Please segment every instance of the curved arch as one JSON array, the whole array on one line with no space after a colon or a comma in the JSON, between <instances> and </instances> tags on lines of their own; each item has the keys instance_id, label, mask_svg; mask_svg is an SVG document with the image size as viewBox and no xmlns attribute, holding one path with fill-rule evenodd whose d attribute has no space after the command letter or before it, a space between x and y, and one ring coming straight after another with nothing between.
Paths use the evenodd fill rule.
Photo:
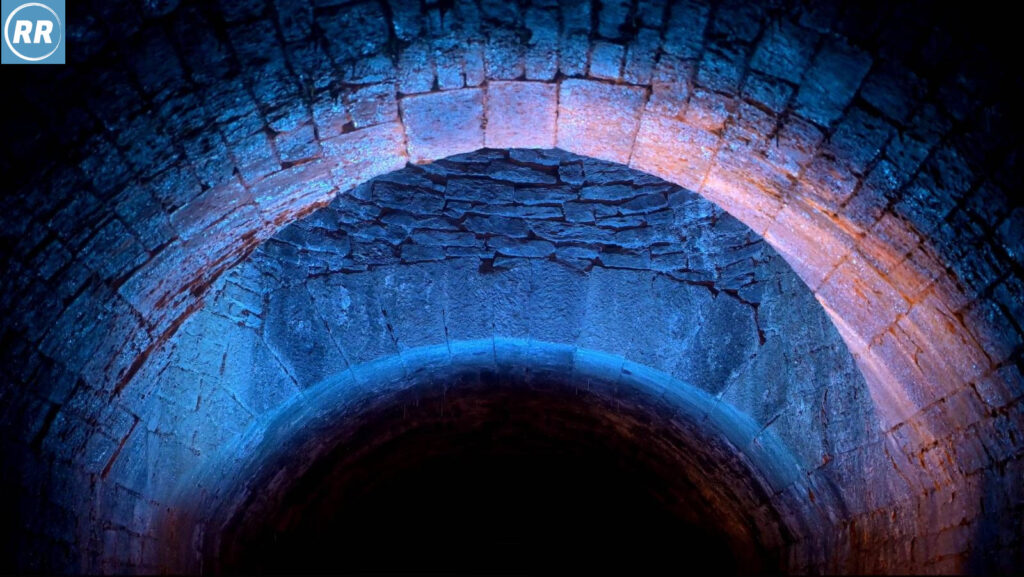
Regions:
<instances>
[{"instance_id":1,"label":"curved arch","mask_svg":"<svg viewBox=\"0 0 1024 577\"><path fill-rule=\"evenodd\" d=\"M522 387L527 390L538 385L545 394L571 394L573 404L617 406L616 413L642 415L650 434L673 426L669 439L684 443L686 458L702 466L680 469L722 480L716 495L708 499L724 508L715 513L723 518L739 515L752 525L732 527L737 556L752 569L762 571L764 559L747 559L750 550L759 550L781 563L808 562L815 556L829 557L819 549L831 546L828 511L839 506L829 486L809 486L809 478L799 475L795 459L772 432L703 391L657 371L615 355L570 346L532 340L497 338L423 347L366 364L327 379L264 416L181 483L164 519L156 524L164 547L158 565L181 573L218 572L224 553L239 547L233 542L266 521L288 492L287 480L300 480L311 466L373 420L367 415L389 411L436 396L440 389L455 399L462 389ZM792 498L812 491L818 496L814 501ZM664 442L653 438L631 438L630 443ZM505 385L486 385L491 378Z\"/></svg>"}]
</instances>

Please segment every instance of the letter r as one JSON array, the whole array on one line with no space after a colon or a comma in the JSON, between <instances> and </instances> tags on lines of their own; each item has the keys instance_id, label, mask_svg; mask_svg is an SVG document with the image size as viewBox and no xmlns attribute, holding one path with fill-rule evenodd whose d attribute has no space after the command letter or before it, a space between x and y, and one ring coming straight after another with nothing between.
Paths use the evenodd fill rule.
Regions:
<instances>
[{"instance_id":1,"label":"letter r","mask_svg":"<svg viewBox=\"0 0 1024 577\"><path fill-rule=\"evenodd\" d=\"M21 43L23 37L25 43L32 43L29 37L32 27L32 22L25 20L17 20L15 23L15 28L13 42L15 44Z\"/></svg>"},{"instance_id":2,"label":"letter r","mask_svg":"<svg viewBox=\"0 0 1024 577\"><path fill-rule=\"evenodd\" d=\"M36 29L34 37L34 44L40 44L41 38L45 37L45 44L52 44L51 36L51 32L53 28L53 22L48 20L40 20L36 22Z\"/></svg>"}]
</instances>

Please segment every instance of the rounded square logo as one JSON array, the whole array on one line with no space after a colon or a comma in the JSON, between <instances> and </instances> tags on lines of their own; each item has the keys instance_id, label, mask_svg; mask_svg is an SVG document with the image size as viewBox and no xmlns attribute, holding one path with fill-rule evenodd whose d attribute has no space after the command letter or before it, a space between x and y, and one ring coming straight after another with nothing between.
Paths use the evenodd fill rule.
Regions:
<instances>
[{"instance_id":1,"label":"rounded square logo","mask_svg":"<svg viewBox=\"0 0 1024 577\"><path fill-rule=\"evenodd\" d=\"M3 41L0 50L0 63L5 64L65 64L66 37L65 0L1 0L0 21L3 26Z\"/></svg>"}]
</instances>

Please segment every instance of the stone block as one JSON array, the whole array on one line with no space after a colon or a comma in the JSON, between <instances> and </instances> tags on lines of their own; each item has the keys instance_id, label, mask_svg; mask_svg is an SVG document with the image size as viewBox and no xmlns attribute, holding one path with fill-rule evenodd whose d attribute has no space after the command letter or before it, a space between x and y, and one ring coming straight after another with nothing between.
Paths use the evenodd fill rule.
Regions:
<instances>
[{"instance_id":1,"label":"stone block","mask_svg":"<svg viewBox=\"0 0 1024 577\"><path fill-rule=\"evenodd\" d=\"M695 66L693 62L662 53L656 63L651 81L651 94L644 111L662 115L668 118L674 118L680 116L685 112L692 87L691 79Z\"/></svg>"},{"instance_id":2,"label":"stone block","mask_svg":"<svg viewBox=\"0 0 1024 577\"><path fill-rule=\"evenodd\" d=\"M465 84L462 62L462 50L455 38L441 40L435 40L435 66L437 82L437 86L441 91L463 88Z\"/></svg>"},{"instance_id":3,"label":"stone block","mask_svg":"<svg viewBox=\"0 0 1024 577\"><path fill-rule=\"evenodd\" d=\"M125 276L148 259L148 255L146 251L119 219L110 219L83 248L81 252L84 263L106 280L121 278Z\"/></svg>"},{"instance_id":4,"label":"stone block","mask_svg":"<svg viewBox=\"0 0 1024 577\"><path fill-rule=\"evenodd\" d=\"M500 160L489 162L485 175L497 181L511 182L517 185L552 185L557 183L557 179L550 168L539 168L535 166L526 166ZM521 190L528 187L516 187Z\"/></svg>"},{"instance_id":5,"label":"stone block","mask_svg":"<svg viewBox=\"0 0 1024 577\"><path fill-rule=\"evenodd\" d=\"M561 219L563 214L559 207L553 206L530 206L508 205L479 205L472 209L474 213L504 216L516 218L542 220L547 219Z\"/></svg>"},{"instance_id":6,"label":"stone block","mask_svg":"<svg viewBox=\"0 0 1024 577\"><path fill-rule=\"evenodd\" d=\"M750 71L747 76L742 91L743 97L768 109L776 114L780 113L785 109L795 90L794 86L780 79Z\"/></svg>"},{"instance_id":7,"label":"stone block","mask_svg":"<svg viewBox=\"0 0 1024 577\"><path fill-rule=\"evenodd\" d=\"M498 28L492 29L486 40L484 51L486 70L486 79L491 80L512 80L522 77L525 73L521 42L517 34L510 30Z\"/></svg>"},{"instance_id":8,"label":"stone block","mask_svg":"<svg viewBox=\"0 0 1024 577\"><path fill-rule=\"evenodd\" d=\"M353 125L357 129L398 121L398 108L394 83L383 83L362 86L354 90L346 96L345 100Z\"/></svg>"},{"instance_id":9,"label":"stone block","mask_svg":"<svg viewBox=\"0 0 1024 577\"><path fill-rule=\"evenodd\" d=\"M401 253L401 262L408 264L423 262L444 260L446 256L445 248L441 246L426 246L414 244L407 244L402 246Z\"/></svg>"},{"instance_id":10,"label":"stone block","mask_svg":"<svg viewBox=\"0 0 1024 577\"><path fill-rule=\"evenodd\" d=\"M389 357L398 353L398 349L390 333L386 319L382 315L379 294L385 284L377 272L324 276L307 283L321 317L326 321L328 330L352 367L377 359ZM435 247L420 247L432 251L439 250L443 259L443 251ZM363 295L352 299L351 295Z\"/></svg>"},{"instance_id":11,"label":"stone block","mask_svg":"<svg viewBox=\"0 0 1024 577\"><path fill-rule=\"evenodd\" d=\"M593 209L588 203L570 202L566 202L563 206L563 211L568 222L581 223L592 223L596 220Z\"/></svg>"},{"instance_id":12,"label":"stone block","mask_svg":"<svg viewBox=\"0 0 1024 577\"><path fill-rule=\"evenodd\" d=\"M526 9L524 23L531 35L525 51L525 70L526 78L530 80L553 80L558 70L558 15L557 11L543 7L531 6Z\"/></svg>"},{"instance_id":13,"label":"stone block","mask_svg":"<svg viewBox=\"0 0 1024 577\"><path fill-rule=\"evenodd\" d=\"M785 80L794 84L799 84L814 52L817 39L817 35L784 20L780 20L767 26L763 38L757 48L751 61L751 69Z\"/></svg>"},{"instance_id":14,"label":"stone block","mask_svg":"<svg viewBox=\"0 0 1024 577\"><path fill-rule=\"evenodd\" d=\"M701 194L724 209L759 234L763 234L776 214L782 206L782 200L790 186L790 182L783 173L767 162L743 150L735 150L722 146L715 158L716 162L710 169L704 181L696 188Z\"/></svg>"},{"instance_id":15,"label":"stone block","mask_svg":"<svg viewBox=\"0 0 1024 577\"><path fill-rule=\"evenodd\" d=\"M823 127L827 127L840 118L856 92L872 63L872 59L864 52L837 41L830 41L823 46L815 58L802 83L796 97L795 104L797 113Z\"/></svg>"},{"instance_id":16,"label":"stone block","mask_svg":"<svg viewBox=\"0 0 1024 577\"><path fill-rule=\"evenodd\" d=\"M499 235L514 238L525 238L529 236L529 227L527 221L523 219L511 218L493 215L485 216L470 215L463 221L463 225L469 230L477 234L484 235Z\"/></svg>"},{"instance_id":17,"label":"stone block","mask_svg":"<svg viewBox=\"0 0 1024 577\"><path fill-rule=\"evenodd\" d=\"M484 146L483 123L484 119L483 102L483 89L463 89L403 98L400 102L400 110L407 137L409 157L412 162L420 163L476 150Z\"/></svg>"},{"instance_id":18,"label":"stone block","mask_svg":"<svg viewBox=\"0 0 1024 577\"><path fill-rule=\"evenodd\" d=\"M616 202L634 198L642 194L640 190L627 184L600 184L586 186L580 189L579 197L583 200L618 203Z\"/></svg>"},{"instance_id":19,"label":"stone block","mask_svg":"<svg viewBox=\"0 0 1024 577\"><path fill-rule=\"evenodd\" d=\"M485 178L450 178L445 190L445 197L449 200L460 200L491 205L509 203L514 201L515 188L510 185L493 181Z\"/></svg>"},{"instance_id":20,"label":"stone block","mask_svg":"<svg viewBox=\"0 0 1024 577\"><path fill-rule=\"evenodd\" d=\"M887 277L882 276L862 258L855 253L851 253L821 285L817 292L819 299L848 325L868 342L891 326L898 317L908 311L909 303Z\"/></svg>"},{"instance_id":21,"label":"stone block","mask_svg":"<svg viewBox=\"0 0 1024 577\"><path fill-rule=\"evenodd\" d=\"M426 230L413 232L410 238L414 243L425 246L435 246L448 247L455 246L466 247L477 246L479 242L473 233L465 232L457 232Z\"/></svg>"},{"instance_id":22,"label":"stone block","mask_svg":"<svg viewBox=\"0 0 1024 577\"><path fill-rule=\"evenodd\" d=\"M406 151L404 130L400 123L394 122L366 128L323 141L324 161L329 165L336 188L340 191L346 191L370 179L399 169L406 164L408 157Z\"/></svg>"},{"instance_id":23,"label":"stone block","mask_svg":"<svg viewBox=\"0 0 1024 577\"><path fill-rule=\"evenodd\" d=\"M260 212L268 221L282 224L291 220L296 216L307 213L315 207L324 206L336 195L337 190L328 176L329 163L317 161L298 165L292 168L283 170L255 184L250 191L252 197Z\"/></svg>"},{"instance_id":24,"label":"stone block","mask_svg":"<svg viewBox=\"0 0 1024 577\"><path fill-rule=\"evenodd\" d=\"M660 44L660 34L658 30L644 27L638 30L635 36L627 47L622 77L626 83L641 85L650 84L652 80L655 62Z\"/></svg>"},{"instance_id":25,"label":"stone block","mask_svg":"<svg viewBox=\"0 0 1024 577\"><path fill-rule=\"evenodd\" d=\"M273 146L272 139L259 128L254 133L239 137L230 143L230 153L234 160L236 173L246 185L254 183L281 169L282 164ZM209 189L211 185L224 186L233 183L236 179L225 177L215 181L209 179L203 180ZM200 166L196 170L203 171L204 167Z\"/></svg>"},{"instance_id":26,"label":"stone block","mask_svg":"<svg viewBox=\"0 0 1024 577\"><path fill-rule=\"evenodd\" d=\"M398 61L398 76L397 91L405 95L430 92L434 87L435 71L431 48L426 41L420 40L412 43L401 52Z\"/></svg>"},{"instance_id":27,"label":"stone block","mask_svg":"<svg viewBox=\"0 0 1024 577\"><path fill-rule=\"evenodd\" d=\"M530 227L538 237L555 242L578 242L598 244L611 242L612 236L611 231L594 226L551 221L531 222Z\"/></svg>"},{"instance_id":28,"label":"stone block","mask_svg":"<svg viewBox=\"0 0 1024 577\"><path fill-rule=\"evenodd\" d=\"M541 258L549 256L555 252L555 246L550 242L543 240L528 240L510 239L502 237L493 237L487 241L487 246L492 249L505 256L533 258Z\"/></svg>"},{"instance_id":29,"label":"stone block","mask_svg":"<svg viewBox=\"0 0 1024 577\"><path fill-rule=\"evenodd\" d=\"M683 122L648 112L643 115L629 167L646 172L684 187L695 190L699 188L705 177L719 145L719 140L717 136Z\"/></svg>"},{"instance_id":30,"label":"stone block","mask_svg":"<svg viewBox=\"0 0 1024 577\"><path fill-rule=\"evenodd\" d=\"M442 292L445 286L443 279L443 266L435 263L424 263L414 267L397 267L383 271L378 280L380 286L378 293L383 319L389 325L391 334L400 352L411 348L447 343L443 305L445 296Z\"/></svg>"},{"instance_id":31,"label":"stone block","mask_svg":"<svg viewBox=\"0 0 1024 577\"><path fill-rule=\"evenodd\" d=\"M317 14L316 24L323 32L323 37L327 43L329 52L337 64L379 53L386 45L389 37L388 20L385 15L383 6L379 3L364 3L351 5Z\"/></svg>"},{"instance_id":32,"label":"stone block","mask_svg":"<svg viewBox=\"0 0 1024 577\"><path fill-rule=\"evenodd\" d=\"M571 33L560 38L558 50L558 63L560 72L567 77L579 77L585 74L588 59L589 43L589 38L586 34L576 33Z\"/></svg>"},{"instance_id":33,"label":"stone block","mask_svg":"<svg viewBox=\"0 0 1024 577\"><path fill-rule=\"evenodd\" d=\"M640 87L614 85L585 80L565 80L560 84L557 147L571 152L613 162L627 163L630 158L642 108L646 97L646 90Z\"/></svg>"},{"instance_id":34,"label":"stone block","mask_svg":"<svg viewBox=\"0 0 1024 577\"><path fill-rule=\"evenodd\" d=\"M731 115L729 123L724 128L723 137L729 141L747 146L753 151L764 147L768 141L768 137L775 132L777 118L773 115L752 104L742 100L727 102L736 109Z\"/></svg>"},{"instance_id":35,"label":"stone block","mask_svg":"<svg viewBox=\"0 0 1024 577\"><path fill-rule=\"evenodd\" d=\"M795 176L799 174L813 157L824 137L823 132L813 124L798 117L791 116L786 119L767 143L764 150L766 159L774 165Z\"/></svg>"},{"instance_id":36,"label":"stone block","mask_svg":"<svg viewBox=\"0 0 1024 577\"><path fill-rule=\"evenodd\" d=\"M531 340L568 344L575 343L579 335L579 324L583 314L586 280L585 275L560 264L549 260L536 260L531 264L533 281L530 294L526 296L525 304L529 310L529 333Z\"/></svg>"},{"instance_id":37,"label":"stone block","mask_svg":"<svg viewBox=\"0 0 1024 577\"><path fill-rule=\"evenodd\" d=\"M685 122L694 127L709 132L720 134L722 130L734 111L736 103L733 99L720 93L708 91L702 88L693 90L684 117Z\"/></svg>"},{"instance_id":38,"label":"stone block","mask_svg":"<svg viewBox=\"0 0 1024 577\"><path fill-rule=\"evenodd\" d=\"M715 45L705 50L699 63L696 78L697 85L709 91L731 96L738 93L744 75L747 58L745 51L734 45Z\"/></svg>"},{"instance_id":39,"label":"stone block","mask_svg":"<svg viewBox=\"0 0 1024 577\"><path fill-rule=\"evenodd\" d=\"M1024 339L1001 307L992 299L979 299L965 308L961 313L966 327L970 327L981 348L996 366L1008 361L1016 351L1024 347Z\"/></svg>"},{"instance_id":40,"label":"stone block","mask_svg":"<svg viewBox=\"0 0 1024 577\"><path fill-rule=\"evenodd\" d=\"M600 36L610 39L617 39L622 37L629 17L631 12L630 2L623 0L612 0L601 3L597 21L598 27L597 31Z\"/></svg>"},{"instance_id":41,"label":"stone block","mask_svg":"<svg viewBox=\"0 0 1024 577\"><path fill-rule=\"evenodd\" d=\"M860 96L868 103L895 122L903 122L908 120L918 102L924 95L928 85L912 71L891 61L885 61L874 67L865 79L860 91Z\"/></svg>"},{"instance_id":42,"label":"stone block","mask_svg":"<svg viewBox=\"0 0 1024 577\"><path fill-rule=\"evenodd\" d=\"M827 154L819 154L805 167L803 175L797 186L797 192L802 196L816 202L830 212L837 213L841 212L841 208L853 195L860 181L859 177L848 164Z\"/></svg>"},{"instance_id":43,"label":"stone block","mask_svg":"<svg viewBox=\"0 0 1024 577\"><path fill-rule=\"evenodd\" d=\"M709 18L709 8L706 4L690 1L673 2L669 10L668 21L662 47L663 51L674 56L687 59L694 59L698 57L703 47L703 34Z\"/></svg>"},{"instance_id":44,"label":"stone block","mask_svg":"<svg viewBox=\"0 0 1024 577\"><path fill-rule=\"evenodd\" d=\"M534 82L510 82L494 81L489 83L487 90L485 143L488 148L553 148L556 142L557 96L557 87L553 84Z\"/></svg>"},{"instance_id":45,"label":"stone block","mask_svg":"<svg viewBox=\"0 0 1024 577\"><path fill-rule=\"evenodd\" d=\"M926 362L935 373L926 375L936 383L936 388L950 388L955 383L968 383L977 381L992 368L988 357L958 317L933 294L916 302L898 324L923 353L916 360L924 371Z\"/></svg>"},{"instance_id":46,"label":"stone block","mask_svg":"<svg viewBox=\"0 0 1024 577\"><path fill-rule=\"evenodd\" d=\"M894 131L894 127L881 117L874 115L859 107L853 107L843 118L829 140L828 148L836 158L850 165L856 173L863 174L871 162L880 155L890 137Z\"/></svg>"},{"instance_id":47,"label":"stone block","mask_svg":"<svg viewBox=\"0 0 1024 577\"><path fill-rule=\"evenodd\" d=\"M617 81L621 79L623 62L625 54L625 48L621 45L608 42L599 41L594 43L590 53L589 76L598 79Z\"/></svg>"}]
</instances>

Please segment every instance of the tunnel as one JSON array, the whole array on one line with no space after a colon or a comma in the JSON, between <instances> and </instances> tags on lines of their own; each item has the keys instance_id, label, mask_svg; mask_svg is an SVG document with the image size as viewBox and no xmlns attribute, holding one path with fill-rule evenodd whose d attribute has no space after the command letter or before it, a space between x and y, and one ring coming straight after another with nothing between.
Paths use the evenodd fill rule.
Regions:
<instances>
[{"instance_id":1,"label":"tunnel","mask_svg":"<svg viewBox=\"0 0 1024 577\"><path fill-rule=\"evenodd\" d=\"M1018 104L1022 93L1008 18L928 3L760 2L693 0L369 0L119 1L67 5L65 66L3 66L10 112L2 116L1 282L0 511L5 530L0 571L25 574L454 573L683 572L699 569L730 574L1016 574L1024 569L1024 382L1024 240Z\"/></svg>"}]
</instances>

